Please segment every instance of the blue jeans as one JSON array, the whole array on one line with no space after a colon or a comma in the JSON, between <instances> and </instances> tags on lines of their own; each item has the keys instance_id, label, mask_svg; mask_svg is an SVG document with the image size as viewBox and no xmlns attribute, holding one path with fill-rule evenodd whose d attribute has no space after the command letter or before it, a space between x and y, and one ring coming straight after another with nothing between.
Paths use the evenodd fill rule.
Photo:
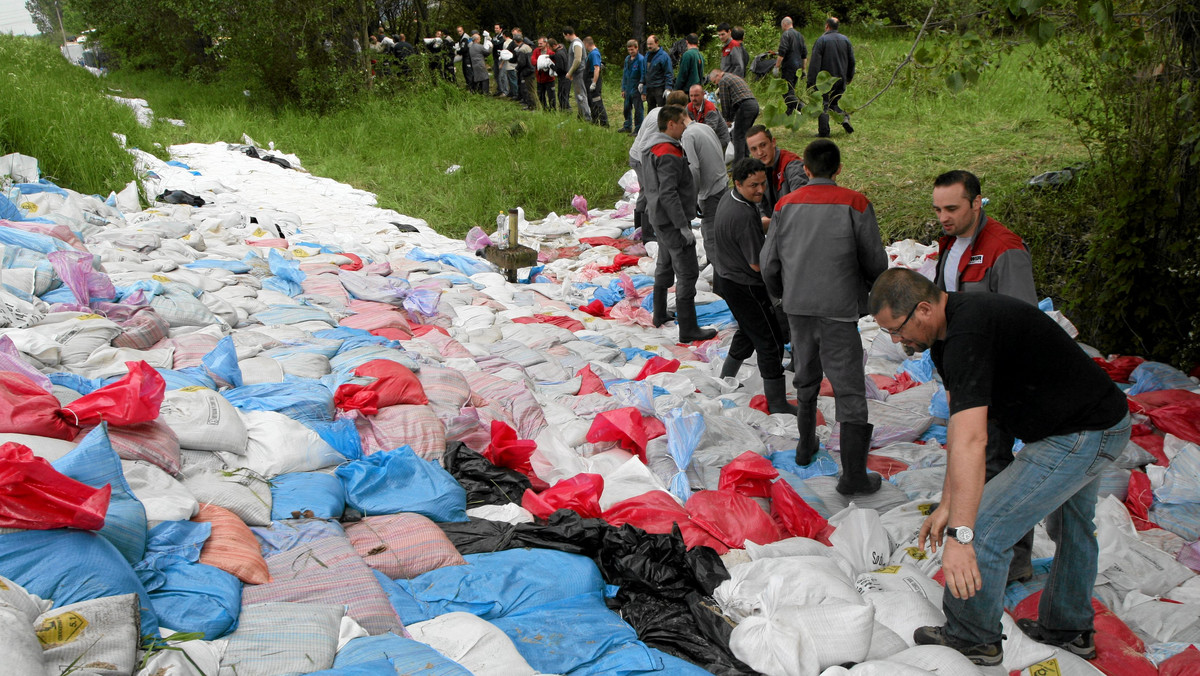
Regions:
<instances>
[{"instance_id":1,"label":"blue jeans","mask_svg":"<svg viewBox=\"0 0 1200 676\"><path fill-rule=\"evenodd\" d=\"M507 86L507 95L514 99L518 99L519 86L518 82L517 71L514 69L505 72L504 74L507 78L508 85Z\"/></svg>"},{"instance_id":2,"label":"blue jeans","mask_svg":"<svg viewBox=\"0 0 1200 676\"><path fill-rule=\"evenodd\" d=\"M632 130L635 134L643 124L644 115L643 102L640 95L636 91L624 94L623 113L624 123L622 128L627 130L631 129L631 112L633 115Z\"/></svg>"},{"instance_id":3,"label":"blue jeans","mask_svg":"<svg viewBox=\"0 0 1200 676\"><path fill-rule=\"evenodd\" d=\"M1121 453L1130 438L1129 416L1109 429L1054 436L1027 444L1015 457L1014 462L985 485L975 525L975 550L983 587L971 599L959 600L946 592L942 605L947 619L946 634L973 643L994 643L1001 640L1001 618L1007 575L1014 545L1045 517L1048 531L1056 545L1056 552L1039 606L1039 623L1048 629L1059 631L1091 631L1094 625L1091 597L1097 572L1098 546L1095 535L1094 518L1100 475Z\"/></svg>"}]
</instances>

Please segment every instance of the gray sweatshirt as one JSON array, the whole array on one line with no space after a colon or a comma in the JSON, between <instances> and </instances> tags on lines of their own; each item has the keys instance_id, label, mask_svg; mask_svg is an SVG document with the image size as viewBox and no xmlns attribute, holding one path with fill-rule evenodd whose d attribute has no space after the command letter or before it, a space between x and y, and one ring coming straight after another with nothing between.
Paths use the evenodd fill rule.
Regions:
<instances>
[{"instance_id":1,"label":"gray sweatshirt","mask_svg":"<svg viewBox=\"0 0 1200 676\"><path fill-rule=\"evenodd\" d=\"M641 187L647 199L647 215L653 227L673 227L682 231L689 230L691 222L697 212L697 190L681 142L662 132L655 132L648 140L642 155L642 176L645 182Z\"/></svg>"}]
</instances>

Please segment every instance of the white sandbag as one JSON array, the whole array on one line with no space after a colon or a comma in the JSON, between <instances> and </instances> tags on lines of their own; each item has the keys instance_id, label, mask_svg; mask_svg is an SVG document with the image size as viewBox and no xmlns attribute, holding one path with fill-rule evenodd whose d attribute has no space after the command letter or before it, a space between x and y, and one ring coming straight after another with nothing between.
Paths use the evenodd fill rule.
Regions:
<instances>
[{"instance_id":1,"label":"white sandbag","mask_svg":"<svg viewBox=\"0 0 1200 676\"><path fill-rule=\"evenodd\" d=\"M336 451L315 432L303 424L275 411L241 411L240 414L246 426L248 441L244 455L222 452L218 454L226 463L236 467L244 467L267 479L286 473L312 471L345 462L346 458Z\"/></svg>"},{"instance_id":2,"label":"white sandbag","mask_svg":"<svg viewBox=\"0 0 1200 676\"><path fill-rule=\"evenodd\" d=\"M467 516L472 517L515 524L522 523L532 523L534 519L533 515L527 510L515 503L509 503L502 505L484 505L466 510Z\"/></svg>"},{"instance_id":3,"label":"white sandbag","mask_svg":"<svg viewBox=\"0 0 1200 676\"><path fill-rule=\"evenodd\" d=\"M899 664L903 664L918 668L927 672L947 676L975 676L982 673L979 668L961 653L954 649L944 646L927 645L913 647L891 656L888 661Z\"/></svg>"},{"instance_id":4,"label":"white sandbag","mask_svg":"<svg viewBox=\"0 0 1200 676\"><path fill-rule=\"evenodd\" d=\"M61 363L70 366L84 363L93 352L101 347L111 345L112 340L123 332L122 328L115 323L98 315L75 312L60 312L48 314L40 323L27 329L50 338L62 346L60 350Z\"/></svg>"},{"instance_id":5,"label":"white sandbag","mask_svg":"<svg viewBox=\"0 0 1200 676\"><path fill-rule=\"evenodd\" d=\"M936 503L926 500L914 500L882 513L879 520L888 534L893 550L901 543L906 541L919 531L927 516L934 510Z\"/></svg>"},{"instance_id":6,"label":"white sandbag","mask_svg":"<svg viewBox=\"0 0 1200 676\"><path fill-rule=\"evenodd\" d=\"M1006 672L1019 671L1034 664L1050 659L1054 654L1054 647L1034 641L1023 632L1009 614L1005 612L1001 616L1002 630L1004 637L1002 644L1003 652L1003 665Z\"/></svg>"},{"instance_id":7,"label":"white sandbag","mask_svg":"<svg viewBox=\"0 0 1200 676\"><path fill-rule=\"evenodd\" d=\"M183 483L153 464L143 461L121 460L122 470L129 485L135 496L144 506L147 520L153 522L189 520L199 509L197 500Z\"/></svg>"},{"instance_id":8,"label":"white sandbag","mask_svg":"<svg viewBox=\"0 0 1200 676\"><path fill-rule=\"evenodd\" d=\"M737 566L730 570L730 579L723 582L714 590L713 596L725 614L735 621L741 621L762 611L764 592L773 579L787 580L788 585L779 593L789 603L800 605L815 605L830 602L841 602L861 605L865 603L848 578L835 562L825 557L811 556L762 559Z\"/></svg>"},{"instance_id":9,"label":"white sandbag","mask_svg":"<svg viewBox=\"0 0 1200 676\"><path fill-rule=\"evenodd\" d=\"M144 665L134 676L214 676L220 672L220 661L228 641L224 639L211 641L197 640L180 640L176 641L164 640L176 632L164 628L161 632L165 649L157 650L144 658Z\"/></svg>"},{"instance_id":10,"label":"white sandbag","mask_svg":"<svg viewBox=\"0 0 1200 676\"><path fill-rule=\"evenodd\" d=\"M909 665L889 660L872 660L853 665L850 669L839 665L831 667L822 672L819 676L928 676L931 672Z\"/></svg>"},{"instance_id":11,"label":"white sandbag","mask_svg":"<svg viewBox=\"0 0 1200 676\"><path fill-rule=\"evenodd\" d=\"M140 621L139 596L132 594L105 597L67 605L47 611L35 620L37 638L42 643L44 660L48 673L65 673L69 668L98 676L129 676L137 666L137 648L140 643Z\"/></svg>"},{"instance_id":12,"label":"white sandbag","mask_svg":"<svg viewBox=\"0 0 1200 676\"><path fill-rule=\"evenodd\" d=\"M465 612L451 612L439 616L434 619L409 625L406 628L414 639L432 647L447 658L459 664L476 676L533 676L537 673L520 654L510 638L500 629L486 620Z\"/></svg>"},{"instance_id":13,"label":"white sandbag","mask_svg":"<svg viewBox=\"0 0 1200 676\"><path fill-rule=\"evenodd\" d=\"M76 442L39 436L13 433L0 433L0 445L11 442L27 446L36 456L41 457L49 461L53 461L67 454L77 446Z\"/></svg>"},{"instance_id":14,"label":"white sandbag","mask_svg":"<svg viewBox=\"0 0 1200 676\"><path fill-rule=\"evenodd\" d=\"M829 537L834 550L844 557L852 566L856 574L877 570L886 564L891 554L890 540L880 521L879 513L872 509L865 509L851 506L830 518L829 523L837 528Z\"/></svg>"},{"instance_id":15,"label":"white sandbag","mask_svg":"<svg viewBox=\"0 0 1200 676\"><path fill-rule=\"evenodd\" d=\"M285 371L280 363L269 357L258 356L238 361L242 373L244 385L283 382Z\"/></svg>"},{"instance_id":16,"label":"white sandbag","mask_svg":"<svg viewBox=\"0 0 1200 676\"><path fill-rule=\"evenodd\" d=\"M1190 603L1175 603L1162 601L1131 590L1124 600L1122 605L1114 608L1120 618L1136 631L1160 642L1178 642L1191 643L1200 642L1200 604Z\"/></svg>"},{"instance_id":17,"label":"white sandbag","mask_svg":"<svg viewBox=\"0 0 1200 676\"><path fill-rule=\"evenodd\" d=\"M871 592L880 592L903 591L916 592L929 601L936 607L940 607L944 588L917 567L906 564L884 567L871 572L858 575L855 580L856 589L864 595Z\"/></svg>"},{"instance_id":18,"label":"white sandbag","mask_svg":"<svg viewBox=\"0 0 1200 676\"><path fill-rule=\"evenodd\" d=\"M791 584L791 579L773 579L763 594L764 601L761 613L744 619L733 629L730 639L730 648L734 655L757 671L768 676L812 676L831 666L864 660L869 651L873 627L874 610L871 606L832 602L822 605L795 604L785 599L784 588Z\"/></svg>"},{"instance_id":19,"label":"white sandbag","mask_svg":"<svg viewBox=\"0 0 1200 676\"><path fill-rule=\"evenodd\" d=\"M942 556L944 551L941 547L935 552L928 550L928 541L924 549L918 546L919 533L914 533L909 539L899 544L892 553L888 563L892 565L910 565L918 569L928 576L934 575L941 567Z\"/></svg>"},{"instance_id":20,"label":"white sandbag","mask_svg":"<svg viewBox=\"0 0 1200 676\"><path fill-rule=\"evenodd\" d=\"M177 390L166 391L160 411L160 419L175 432L182 449L231 452L239 455L245 453L248 438L245 425L237 410L227 399L211 389L200 387L190 387Z\"/></svg>"},{"instance_id":21,"label":"white sandbag","mask_svg":"<svg viewBox=\"0 0 1200 676\"><path fill-rule=\"evenodd\" d=\"M268 481L251 470L225 464L219 456L211 452L197 451L181 451L184 461L181 473L182 482L198 502L212 504L228 509L250 526L265 526L271 523L272 494Z\"/></svg>"},{"instance_id":22,"label":"white sandbag","mask_svg":"<svg viewBox=\"0 0 1200 676\"><path fill-rule=\"evenodd\" d=\"M1089 662L1061 648L1052 648L1053 656L1045 660L1032 665L1020 671L1018 676L1102 676L1103 673Z\"/></svg>"},{"instance_id":23,"label":"white sandbag","mask_svg":"<svg viewBox=\"0 0 1200 676\"><path fill-rule=\"evenodd\" d=\"M52 605L52 601L42 599L36 595L30 593L20 585L4 576L0 576L0 608L7 608L12 610L27 619L31 627L34 620L41 614L49 610Z\"/></svg>"},{"instance_id":24,"label":"white sandbag","mask_svg":"<svg viewBox=\"0 0 1200 676\"><path fill-rule=\"evenodd\" d=\"M129 371L127 363L131 361L143 361L155 368L171 368L173 364L174 347L169 347L147 350L103 346L98 348L84 361L70 366L71 371L88 378L101 378L120 377L126 375Z\"/></svg>"},{"instance_id":25,"label":"white sandbag","mask_svg":"<svg viewBox=\"0 0 1200 676\"><path fill-rule=\"evenodd\" d=\"M867 656L867 660L884 660L899 652L908 649L908 643L892 630L875 620L873 624L870 650Z\"/></svg>"},{"instance_id":26,"label":"white sandbag","mask_svg":"<svg viewBox=\"0 0 1200 676\"><path fill-rule=\"evenodd\" d=\"M285 357L273 358L281 367L285 375L308 378L318 378L331 373L330 361L325 355L313 353L296 353Z\"/></svg>"},{"instance_id":27,"label":"white sandbag","mask_svg":"<svg viewBox=\"0 0 1200 676\"><path fill-rule=\"evenodd\" d=\"M848 561L831 547L812 539L800 537L793 537L765 545L759 545L751 541L746 541L745 547L749 560L757 560L771 558L806 556L823 556L833 561L847 578L852 580L855 576L854 569Z\"/></svg>"},{"instance_id":28,"label":"white sandbag","mask_svg":"<svg viewBox=\"0 0 1200 676\"><path fill-rule=\"evenodd\" d=\"M1174 557L1138 539L1128 512L1121 501L1112 496L1108 496L1097 503L1095 520L1099 547L1097 584L1111 584L1116 590L1125 592L1136 590L1148 595L1159 595L1164 594L1195 575L1190 569L1176 561Z\"/></svg>"},{"instance_id":29,"label":"white sandbag","mask_svg":"<svg viewBox=\"0 0 1200 676\"><path fill-rule=\"evenodd\" d=\"M603 511L624 500L642 495L655 490L662 491L682 505L682 501L668 491L666 485L646 467L638 457L634 456L625 461L614 471L604 474L604 489L598 501Z\"/></svg>"},{"instance_id":30,"label":"white sandbag","mask_svg":"<svg viewBox=\"0 0 1200 676\"><path fill-rule=\"evenodd\" d=\"M4 673L16 675L25 674L37 675L45 672L43 651L33 627L33 619L16 609L0 605L0 645L4 646L3 666L0 670Z\"/></svg>"},{"instance_id":31,"label":"white sandbag","mask_svg":"<svg viewBox=\"0 0 1200 676\"><path fill-rule=\"evenodd\" d=\"M893 631L904 640L909 647L915 646L913 636L916 629L925 626L941 626L945 624L945 617L939 607L935 606L919 592L909 591L875 591L862 595L866 602L875 608L875 620Z\"/></svg>"}]
</instances>

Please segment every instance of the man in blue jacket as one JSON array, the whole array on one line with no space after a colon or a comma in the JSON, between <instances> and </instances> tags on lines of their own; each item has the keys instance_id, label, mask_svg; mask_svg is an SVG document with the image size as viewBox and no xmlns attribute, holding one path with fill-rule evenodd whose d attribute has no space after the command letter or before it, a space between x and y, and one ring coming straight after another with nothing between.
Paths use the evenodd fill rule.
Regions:
<instances>
[{"instance_id":1,"label":"man in blue jacket","mask_svg":"<svg viewBox=\"0 0 1200 676\"><path fill-rule=\"evenodd\" d=\"M641 94L643 87L642 81L645 73L646 60L644 56L639 53L639 46L637 40L632 39L627 42L627 49L628 55L624 62L621 89L623 101L623 110L624 124L619 131L623 133L637 133L641 128L644 117L644 108ZM631 113L634 118L631 123Z\"/></svg>"},{"instance_id":2,"label":"man in blue jacket","mask_svg":"<svg viewBox=\"0 0 1200 676\"><path fill-rule=\"evenodd\" d=\"M643 100L647 102L647 111L665 105L666 92L674 87L673 65L670 57L667 52L659 47L657 36L651 35L646 39L647 49L646 64L643 82Z\"/></svg>"}]
</instances>

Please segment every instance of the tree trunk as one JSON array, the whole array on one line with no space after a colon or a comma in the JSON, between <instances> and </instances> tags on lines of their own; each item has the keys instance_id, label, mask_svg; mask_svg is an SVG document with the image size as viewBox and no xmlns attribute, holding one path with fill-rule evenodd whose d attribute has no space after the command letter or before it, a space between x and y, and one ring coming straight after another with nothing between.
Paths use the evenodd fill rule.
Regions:
<instances>
[{"instance_id":1,"label":"tree trunk","mask_svg":"<svg viewBox=\"0 0 1200 676\"><path fill-rule=\"evenodd\" d=\"M644 43L646 22L645 17L645 0L634 0L632 7L631 25L633 38L640 43Z\"/></svg>"}]
</instances>

